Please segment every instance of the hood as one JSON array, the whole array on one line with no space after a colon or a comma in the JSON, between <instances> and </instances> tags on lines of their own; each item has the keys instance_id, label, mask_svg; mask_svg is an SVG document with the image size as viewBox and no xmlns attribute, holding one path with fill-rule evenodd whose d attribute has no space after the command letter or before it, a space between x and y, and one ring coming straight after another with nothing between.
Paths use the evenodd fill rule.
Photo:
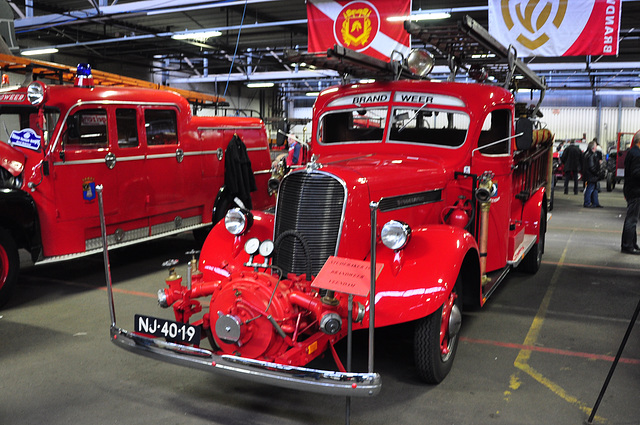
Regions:
<instances>
[{"instance_id":1,"label":"hood","mask_svg":"<svg viewBox=\"0 0 640 425\"><path fill-rule=\"evenodd\" d=\"M370 198L373 202L383 197L402 195L443 188L447 180L445 166L437 158L429 159L407 156L383 154L371 154L356 157L340 155L324 156L317 161L322 165L321 170L335 175L345 180L348 187L364 184L368 186Z\"/></svg>"},{"instance_id":2,"label":"hood","mask_svg":"<svg viewBox=\"0 0 640 425\"><path fill-rule=\"evenodd\" d=\"M8 171L12 176L17 177L23 172L25 163L26 157L22 152L18 150L4 142L0 142L0 166Z\"/></svg>"}]
</instances>

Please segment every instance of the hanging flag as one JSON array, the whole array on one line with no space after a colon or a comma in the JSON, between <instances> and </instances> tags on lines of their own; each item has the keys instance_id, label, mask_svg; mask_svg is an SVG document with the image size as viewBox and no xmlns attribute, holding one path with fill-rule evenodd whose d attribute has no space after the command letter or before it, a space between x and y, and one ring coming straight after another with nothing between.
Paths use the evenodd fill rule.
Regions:
<instances>
[{"instance_id":1,"label":"hanging flag","mask_svg":"<svg viewBox=\"0 0 640 425\"><path fill-rule=\"evenodd\" d=\"M512 45L516 48L518 57L543 56L618 55L618 50L621 8L621 0L489 0L489 33L505 46Z\"/></svg>"},{"instance_id":2,"label":"hanging flag","mask_svg":"<svg viewBox=\"0 0 640 425\"><path fill-rule=\"evenodd\" d=\"M383 60L388 61L394 51L399 51L405 58L410 50L410 36L404 29L403 20L387 20L391 17L409 16L411 11L411 0L404 0L390 1L386 0L352 1L307 0L308 28L308 52L325 52L336 44L368 55Z\"/></svg>"}]
</instances>

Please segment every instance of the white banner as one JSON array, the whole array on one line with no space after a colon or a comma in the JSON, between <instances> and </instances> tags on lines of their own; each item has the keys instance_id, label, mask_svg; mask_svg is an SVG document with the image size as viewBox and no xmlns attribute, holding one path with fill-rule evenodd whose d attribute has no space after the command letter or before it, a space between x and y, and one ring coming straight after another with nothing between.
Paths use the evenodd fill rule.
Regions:
<instances>
[{"instance_id":1,"label":"white banner","mask_svg":"<svg viewBox=\"0 0 640 425\"><path fill-rule=\"evenodd\" d=\"M489 31L492 36L506 46L513 45L516 49L519 57L542 56L618 55L618 48L621 8L621 0L489 0Z\"/></svg>"}]
</instances>

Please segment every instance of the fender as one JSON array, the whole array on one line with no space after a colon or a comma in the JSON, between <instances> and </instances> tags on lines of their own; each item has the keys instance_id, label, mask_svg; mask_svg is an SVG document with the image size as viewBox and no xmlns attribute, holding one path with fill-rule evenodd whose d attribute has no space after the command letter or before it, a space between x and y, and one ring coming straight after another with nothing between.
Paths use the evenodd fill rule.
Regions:
<instances>
[{"instance_id":1,"label":"fender","mask_svg":"<svg viewBox=\"0 0 640 425\"><path fill-rule=\"evenodd\" d=\"M244 234L240 236L233 236L227 231L223 220L219 221L210 232L202 248L200 256L200 269L205 280L217 280L226 279L233 273L243 268L243 264L249 260L249 256L244 251L244 245L249 238L256 237L261 241L273 238L273 226L274 218L273 214L266 213L254 210L252 212L254 219L252 227Z\"/></svg>"},{"instance_id":2,"label":"fender","mask_svg":"<svg viewBox=\"0 0 640 425\"><path fill-rule=\"evenodd\" d=\"M479 262L477 245L471 234L461 228L438 224L426 226L412 230L411 239L405 248L394 252L380 243L377 248L376 257L378 262L385 265L376 283L376 326L383 326L412 321L429 315L436 311L448 297L455 284L466 256L469 252L474 261Z\"/></svg>"},{"instance_id":3,"label":"fender","mask_svg":"<svg viewBox=\"0 0 640 425\"><path fill-rule=\"evenodd\" d=\"M538 191L535 192L527 202L523 206L522 218L525 225L525 233L537 235L540 224L541 210L546 208L546 204L544 204L546 198L545 187L541 187Z\"/></svg>"},{"instance_id":4,"label":"fender","mask_svg":"<svg viewBox=\"0 0 640 425\"><path fill-rule=\"evenodd\" d=\"M23 248L29 251L34 262L36 261L41 252L42 246L39 220L35 202L29 193L17 189L3 188L0 191L0 225L10 231L15 241L18 248Z\"/></svg>"}]
</instances>

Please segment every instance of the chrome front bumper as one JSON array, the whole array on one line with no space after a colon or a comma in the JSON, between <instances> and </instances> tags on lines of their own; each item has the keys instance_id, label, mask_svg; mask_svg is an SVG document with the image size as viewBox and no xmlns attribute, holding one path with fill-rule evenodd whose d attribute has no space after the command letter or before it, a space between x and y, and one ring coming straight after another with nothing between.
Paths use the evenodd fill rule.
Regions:
<instances>
[{"instance_id":1,"label":"chrome front bumper","mask_svg":"<svg viewBox=\"0 0 640 425\"><path fill-rule=\"evenodd\" d=\"M167 342L163 340L138 335L112 325L110 333L112 342L123 349L158 360L251 381L293 389L325 394L343 396L365 397L377 395L381 388L381 376L377 373L356 373L322 370L290 366L227 355L217 355L209 350Z\"/></svg>"}]
</instances>

